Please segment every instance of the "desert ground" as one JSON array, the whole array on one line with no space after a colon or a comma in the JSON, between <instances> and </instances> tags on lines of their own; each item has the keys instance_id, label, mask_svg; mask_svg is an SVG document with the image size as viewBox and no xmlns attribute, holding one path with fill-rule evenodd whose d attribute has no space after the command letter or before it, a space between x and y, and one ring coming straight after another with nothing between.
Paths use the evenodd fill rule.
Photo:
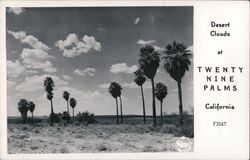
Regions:
<instances>
[{"instance_id":1,"label":"desert ground","mask_svg":"<svg viewBox=\"0 0 250 160\"><path fill-rule=\"evenodd\" d=\"M123 124L111 124L108 122L104 123L90 124L89 125L78 123L57 123L52 126L47 123L25 124L8 123L8 150L9 154L24 153L85 153L108 152L162 152L193 151L193 127L186 124L181 125L171 124L166 124L155 126L149 123L145 124L141 123L142 124L127 123ZM133 120L129 121L133 123Z\"/></svg>"}]
</instances>

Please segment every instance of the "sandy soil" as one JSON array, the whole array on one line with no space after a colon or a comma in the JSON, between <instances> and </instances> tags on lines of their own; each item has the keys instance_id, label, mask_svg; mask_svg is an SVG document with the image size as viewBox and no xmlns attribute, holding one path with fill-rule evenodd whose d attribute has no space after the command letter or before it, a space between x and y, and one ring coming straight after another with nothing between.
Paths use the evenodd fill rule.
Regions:
<instances>
[{"instance_id":1,"label":"sandy soil","mask_svg":"<svg viewBox=\"0 0 250 160\"><path fill-rule=\"evenodd\" d=\"M164 126L155 128L150 125L130 125L126 124L120 125L107 125L95 124L86 126L84 125L77 125L79 126L71 125L65 126L57 124L53 127L43 124L30 125L10 124L8 126L8 150L9 154L22 153L73 153L106 152L165 152L188 151L193 151L193 138L189 138L172 135L174 134L165 133Z\"/></svg>"}]
</instances>

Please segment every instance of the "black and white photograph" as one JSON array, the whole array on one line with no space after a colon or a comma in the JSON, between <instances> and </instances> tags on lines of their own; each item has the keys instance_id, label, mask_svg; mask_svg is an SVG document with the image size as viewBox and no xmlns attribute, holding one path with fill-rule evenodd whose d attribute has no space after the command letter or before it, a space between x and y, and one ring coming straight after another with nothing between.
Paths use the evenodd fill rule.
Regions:
<instances>
[{"instance_id":1,"label":"black and white photograph","mask_svg":"<svg viewBox=\"0 0 250 160\"><path fill-rule=\"evenodd\" d=\"M193 25L193 6L88 6L82 7L5 7L6 29L6 42L7 124L7 154L33 154L104 153L175 152L194 152L194 128L193 65Z\"/></svg>"}]
</instances>

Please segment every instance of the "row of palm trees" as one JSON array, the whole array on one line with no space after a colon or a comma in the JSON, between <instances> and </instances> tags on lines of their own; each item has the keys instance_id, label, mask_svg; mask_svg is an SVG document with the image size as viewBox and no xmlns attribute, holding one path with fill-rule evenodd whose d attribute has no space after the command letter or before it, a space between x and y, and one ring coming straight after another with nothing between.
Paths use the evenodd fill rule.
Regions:
<instances>
[{"instance_id":1,"label":"row of palm trees","mask_svg":"<svg viewBox=\"0 0 250 160\"><path fill-rule=\"evenodd\" d=\"M69 99L70 95L71 94L66 91L64 91L63 94L63 98L66 100L67 104L67 111L68 115L70 115L69 110L69 104L68 106L69 102L72 109L72 116L74 119L74 109L77 103L77 102L74 98L70 98L70 101Z\"/></svg>"},{"instance_id":2,"label":"row of palm trees","mask_svg":"<svg viewBox=\"0 0 250 160\"><path fill-rule=\"evenodd\" d=\"M161 59L163 60L164 68L167 73L177 82L178 89L179 105L179 113L181 116L181 123L183 123L183 115L182 94L182 90L181 85L182 79L185 74L185 72L189 70L189 66L191 65L191 59L192 55L191 52L184 43L180 43L173 40L173 43L167 45L165 51L162 53L163 57L161 58L159 53L155 50L153 46L149 45L144 46L140 48L139 58L138 63L139 61L139 69L134 72L134 80L137 85L140 86L142 98L143 110L143 117L144 123L146 123L145 106L144 96L143 91L143 85L147 77L151 81L152 87L152 106L153 122L156 126L156 110L155 97L160 101L161 111L160 113L161 117L161 124L162 122L162 103L167 94L167 86L162 83L157 83L155 86L155 76L160 65ZM116 100L117 122L118 124L118 112L117 97L120 97L120 103L121 101L121 91L122 89L118 82L111 82L109 89L109 91ZM122 119L122 106L120 106L121 110L121 121Z\"/></svg>"},{"instance_id":3,"label":"row of palm trees","mask_svg":"<svg viewBox=\"0 0 250 160\"><path fill-rule=\"evenodd\" d=\"M117 124L119 124L119 117L118 97L119 97L120 103L120 116L121 120L120 122L123 123L122 103L121 94L122 88L120 84L116 82L111 82L109 88L109 92L116 101L116 114ZM166 97L167 93L167 86L166 86L162 83L157 83L156 86L155 93L156 97L160 102L160 112L161 124L163 123L162 108L163 99ZM142 85L140 85L141 87L142 98L143 104L143 118L145 124L146 122L145 105L143 93ZM137 72L140 72L138 69Z\"/></svg>"},{"instance_id":4,"label":"row of palm trees","mask_svg":"<svg viewBox=\"0 0 250 160\"><path fill-rule=\"evenodd\" d=\"M21 114L21 118L24 124L25 124L27 119L27 115L28 111L30 111L32 116L32 124L34 120L33 115L33 113L35 109L36 104L35 106L34 102L30 101L29 102L25 99L20 99L17 104L18 105L18 109ZM54 96L53 92L55 85L55 84L52 78L50 77L46 77L44 81L44 84L45 90L47 94L47 99L49 99L51 103L51 125L53 125L54 121L53 101L53 96ZM77 101L73 98L69 99L70 94L66 91L64 91L63 96L63 97L67 102L67 113L70 117L69 110L68 102L70 102L70 106L72 107L72 114L74 118L74 109L77 103Z\"/></svg>"},{"instance_id":5,"label":"row of palm trees","mask_svg":"<svg viewBox=\"0 0 250 160\"><path fill-rule=\"evenodd\" d=\"M26 123L27 115L28 111L30 111L32 116L32 124L33 122L33 114L35 107L35 106L34 102L30 101L29 103L26 99L20 99L18 103L18 109L21 114L21 118L22 118L24 124ZM74 119L74 109L77 103L77 101L73 98L69 99L70 94L66 91L63 92L63 97L67 102L67 113L70 117L68 102L68 100L72 109L72 115ZM48 95L47 93L47 97L51 102L51 115L53 115L53 100L52 102L53 97L53 93L49 93ZM50 77L46 77L47 81L52 81L54 80ZM51 84L55 85L53 84L55 83L47 83L46 81L46 85ZM51 122L52 124L54 123L52 122ZM51 118L53 119L52 116Z\"/></svg>"},{"instance_id":6,"label":"row of palm trees","mask_svg":"<svg viewBox=\"0 0 250 160\"><path fill-rule=\"evenodd\" d=\"M52 78L50 77L46 77L43 84L45 88L45 90L47 94L47 99L50 100L51 104L51 122L50 120L52 127L54 123L54 119L53 102L53 97L54 93L53 92L55 85L55 84ZM66 91L64 91L63 94L63 98L66 100L67 104L67 113L70 117L69 108L69 104L68 106L69 102L72 109L72 114L74 118L74 109L76 106L77 102L74 98L70 98L70 101L69 99L70 95L71 94Z\"/></svg>"},{"instance_id":7,"label":"row of palm trees","mask_svg":"<svg viewBox=\"0 0 250 160\"><path fill-rule=\"evenodd\" d=\"M137 85L140 86L142 98L143 110L143 119L146 124L146 118L145 103L143 91L143 85L147 78L151 81L152 87L152 106L153 122L156 126L156 110L155 97L160 101L161 111L161 123L162 121L162 103L167 94L167 87L162 83L157 83L155 86L155 76L160 65L161 59L163 62L165 71L177 82L178 89L179 105L179 113L181 116L181 124L183 121L183 115L182 94L182 90L181 85L182 79L191 64L191 59L192 55L190 50L188 50L185 44L174 41L172 44L168 44L164 52L162 52L163 56L161 58L159 53L155 50L153 46L149 45L144 46L140 48L139 59L138 61L139 65L139 69L134 72L134 80ZM116 104L117 124L119 123L118 110L118 97L120 102L120 122L123 123L122 101L121 94L122 88L120 84L116 82L111 82L109 87L109 91L112 96L116 100ZM53 90L54 92L55 83L51 77L46 77L43 84L47 95L47 99L50 100L51 108L51 125L55 124L54 123L53 99L54 95ZM24 120L27 113L29 109L27 100L21 99L18 103L18 108ZM67 103L67 111L69 115L69 101L73 111L73 117L74 115L74 109L77 103L74 98L69 99L70 95L67 91L63 92L63 97ZM34 109L31 108L32 118Z\"/></svg>"},{"instance_id":8,"label":"row of palm trees","mask_svg":"<svg viewBox=\"0 0 250 160\"><path fill-rule=\"evenodd\" d=\"M21 113L21 117L23 124L25 124L27 119L27 115L28 111L30 111L32 116L32 124L33 122L33 113L35 109L35 105L34 102L30 101L29 102L25 99L20 99L18 103L17 102L19 112Z\"/></svg>"}]
</instances>

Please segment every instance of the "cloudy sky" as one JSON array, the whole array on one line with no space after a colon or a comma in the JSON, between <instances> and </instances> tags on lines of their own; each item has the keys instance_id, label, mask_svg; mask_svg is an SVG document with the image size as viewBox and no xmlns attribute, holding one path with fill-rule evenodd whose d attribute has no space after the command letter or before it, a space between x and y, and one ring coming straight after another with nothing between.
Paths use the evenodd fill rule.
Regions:
<instances>
[{"instance_id":1,"label":"cloudy sky","mask_svg":"<svg viewBox=\"0 0 250 160\"><path fill-rule=\"evenodd\" d=\"M62 97L63 91L68 91L77 101L77 105L75 109L75 113L87 110L98 115L105 114L115 114L115 100L109 95L107 87L111 81L115 81L121 84L123 88L123 108L124 114L142 114L142 106L140 90L133 81L133 72L137 69L138 61L138 55L140 47L150 43L155 49L161 52L167 44L175 40L183 42L192 50L193 42L193 7L132 7L128 8L114 7L96 8L91 7L87 8L6 8L7 77L8 115L13 116L19 115L17 108L17 103L20 98L24 98L28 100L33 101L36 105L34 115L48 115L50 112L50 103L47 99L43 86L44 77L51 76L55 82L54 101L54 112L61 112L66 110L66 102ZM178 101L177 84L164 70L161 64L155 78L155 82L164 82L168 87L168 94L164 101L163 108L163 112L171 113L178 112ZM184 110L189 110L193 103L193 76L192 67L186 74L183 80L183 100ZM144 90L146 102L146 114L152 114L152 102L150 82L148 80L144 85ZM157 100L157 113L159 113L159 103Z\"/></svg>"}]
</instances>

